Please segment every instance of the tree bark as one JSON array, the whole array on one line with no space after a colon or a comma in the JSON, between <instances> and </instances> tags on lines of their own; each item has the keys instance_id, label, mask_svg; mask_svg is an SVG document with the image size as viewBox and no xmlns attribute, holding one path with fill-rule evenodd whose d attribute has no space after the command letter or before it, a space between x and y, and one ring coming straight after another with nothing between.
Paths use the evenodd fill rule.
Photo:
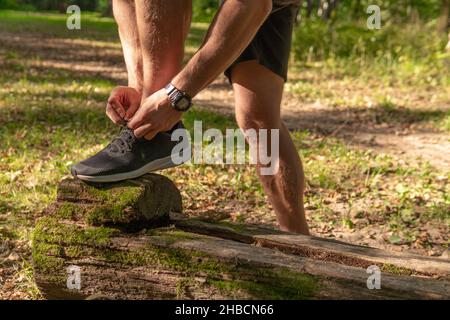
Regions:
<instances>
[{"instance_id":1,"label":"tree bark","mask_svg":"<svg viewBox=\"0 0 450 320\"><path fill-rule=\"evenodd\" d=\"M449 29L450 25L450 0L442 0L441 12L439 24L439 31L443 33L447 33Z\"/></svg>"},{"instance_id":2,"label":"tree bark","mask_svg":"<svg viewBox=\"0 0 450 320\"><path fill-rule=\"evenodd\" d=\"M102 15L108 17L112 17L113 15L113 7L112 0L108 0L107 3L106 9L105 7L102 13Z\"/></svg>"},{"instance_id":3,"label":"tree bark","mask_svg":"<svg viewBox=\"0 0 450 320\"><path fill-rule=\"evenodd\" d=\"M48 208L36 225L33 235L33 260L36 283L45 297L52 299L317 299L449 299L449 261L400 253L391 253L380 250L262 228L222 222L211 223L196 219L189 219L181 214L181 197L175 186L166 178L156 175L148 175L142 178L117 184L91 186L75 180L64 180L59 187L57 201ZM381 272L381 290L367 289L367 267L377 265ZM76 267L79 282L74 281L72 269Z\"/></svg>"},{"instance_id":4,"label":"tree bark","mask_svg":"<svg viewBox=\"0 0 450 320\"><path fill-rule=\"evenodd\" d=\"M331 17L333 13L336 9L338 5L339 0L327 0L323 5L323 19L327 21L330 20ZM325 4L326 2L326 6Z\"/></svg>"},{"instance_id":5,"label":"tree bark","mask_svg":"<svg viewBox=\"0 0 450 320\"><path fill-rule=\"evenodd\" d=\"M310 18L312 13L314 9L313 2L313 0L307 0L306 15L307 18Z\"/></svg>"},{"instance_id":6,"label":"tree bark","mask_svg":"<svg viewBox=\"0 0 450 320\"><path fill-rule=\"evenodd\" d=\"M353 18L356 19L360 17L361 17L361 13L364 11L362 11L361 0L355 0L353 6Z\"/></svg>"}]
</instances>

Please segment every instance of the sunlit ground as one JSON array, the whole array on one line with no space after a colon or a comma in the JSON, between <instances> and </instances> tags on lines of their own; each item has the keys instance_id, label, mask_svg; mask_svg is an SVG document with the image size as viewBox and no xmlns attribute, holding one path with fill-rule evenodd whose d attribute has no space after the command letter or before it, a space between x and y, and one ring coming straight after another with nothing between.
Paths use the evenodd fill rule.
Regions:
<instances>
[{"instance_id":1,"label":"sunlit ground","mask_svg":"<svg viewBox=\"0 0 450 320\"><path fill-rule=\"evenodd\" d=\"M399 136L395 130L420 130L432 133L449 142L448 80L436 74L431 78L421 79L420 71L412 81L406 81L410 74L401 67L386 69L396 73L379 77L339 70L316 64L308 67L293 66L287 89L286 105L291 111L288 118L295 142L304 161L307 179L306 198L307 217L314 235L397 250L408 250L428 255L445 255L448 245L450 201L449 172L444 165L430 164L427 160L411 158L398 153L353 143L351 137L355 128L365 127L380 130L393 139ZM54 200L57 182L68 176L68 166L95 153L111 140L118 131L104 115L105 102L112 88L124 80L124 71L115 26L112 20L93 16L85 16L81 32L66 31L64 16L0 12L0 188L0 298L40 298L33 285L30 261L30 235L36 215ZM164 172L181 188L186 213L249 223L276 225L275 219L251 166L224 166L187 165ZM235 128L235 120L227 113L212 113L205 102L186 115L185 123L191 129L194 120L202 120L205 128ZM187 55L193 54L200 43L206 28L205 24L195 24L188 42ZM326 106L322 113L314 112L313 106Z\"/></svg>"}]
</instances>

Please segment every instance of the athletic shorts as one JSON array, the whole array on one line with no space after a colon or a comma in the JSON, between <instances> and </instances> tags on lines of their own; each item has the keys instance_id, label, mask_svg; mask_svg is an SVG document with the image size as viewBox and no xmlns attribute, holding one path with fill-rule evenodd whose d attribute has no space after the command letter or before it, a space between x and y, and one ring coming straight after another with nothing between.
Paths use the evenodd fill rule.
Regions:
<instances>
[{"instance_id":1,"label":"athletic shorts","mask_svg":"<svg viewBox=\"0 0 450 320\"><path fill-rule=\"evenodd\" d=\"M280 6L274 5L273 10L261 27L249 45L225 72L225 74L231 83L231 70L233 66L246 61L256 61L276 74L282 77L285 81L287 80L288 64L292 41L292 34L299 8L299 5L291 4L286 6Z\"/></svg>"}]
</instances>

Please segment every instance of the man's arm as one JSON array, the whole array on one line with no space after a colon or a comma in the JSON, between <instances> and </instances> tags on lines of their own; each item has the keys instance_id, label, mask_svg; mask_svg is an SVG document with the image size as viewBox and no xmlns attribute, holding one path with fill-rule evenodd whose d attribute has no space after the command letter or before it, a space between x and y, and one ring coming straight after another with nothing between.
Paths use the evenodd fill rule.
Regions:
<instances>
[{"instance_id":1,"label":"man's arm","mask_svg":"<svg viewBox=\"0 0 450 320\"><path fill-rule=\"evenodd\" d=\"M252 40L272 9L272 0L226 0L217 14L209 30L205 41L202 46L184 68L172 81L177 88L187 93L192 97L196 95L237 59L242 52ZM134 134L139 138L144 137L150 141L158 132L170 130L182 117L182 113L177 111L171 106L165 89L161 89L146 99L133 117L128 123L128 127L134 130Z\"/></svg>"},{"instance_id":2,"label":"man's arm","mask_svg":"<svg viewBox=\"0 0 450 320\"><path fill-rule=\"evenodd\" d=\"M174 86L193 97L208 85L222 72L235 61L252 40L260 27L272 10L272 0L226 0L217 14L209 30L205 42L199 50L188 63L185 67L173 80Z\"/></svg>"}]
</instances>

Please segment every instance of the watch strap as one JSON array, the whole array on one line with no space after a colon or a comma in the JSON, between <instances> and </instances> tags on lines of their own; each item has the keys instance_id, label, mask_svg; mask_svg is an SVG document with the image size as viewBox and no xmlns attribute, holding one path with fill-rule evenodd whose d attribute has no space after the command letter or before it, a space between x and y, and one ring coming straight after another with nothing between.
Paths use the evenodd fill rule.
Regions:
<instances>
[{"instance_id":1,"label":"watch strap","mask_svg":"<svg viewBox=\"0 0 450 320\"><path fill-rule=\"evenodd\" d=\"M192 98L186 93L182 91L177 88L171 83L169 83L165 88L170 101L173 108L178 111L184 112L188 110L192 105ZM186 108L180 108L178 104L182 99L187 99L189 102L189 106Z\"/></svg>"}]
</instances>

